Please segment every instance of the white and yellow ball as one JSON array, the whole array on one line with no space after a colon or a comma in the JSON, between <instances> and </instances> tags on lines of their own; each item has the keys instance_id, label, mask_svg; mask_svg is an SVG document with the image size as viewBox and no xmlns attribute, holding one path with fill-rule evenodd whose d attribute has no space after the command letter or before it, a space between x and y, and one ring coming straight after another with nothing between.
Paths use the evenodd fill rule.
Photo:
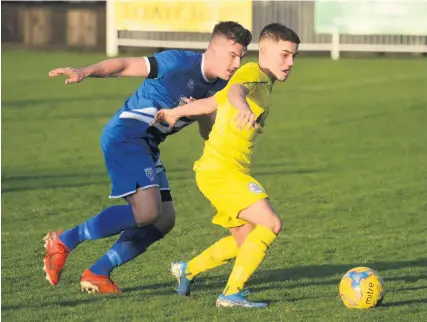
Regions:
<instances>
[{"instance_id":1,"label":"white and yellow ball","mask_svg":"<svg viewBox=\"0 0 427 322\"><path fill-rule=\"evenodd\" d=\"M366 267L357 267L348 271L342 278L339 287L340 296L344 304L348 308L354 308L365 309L380 306L385 295L384 283L380 275L373 269Z\"/></svg>"}]
</instances>

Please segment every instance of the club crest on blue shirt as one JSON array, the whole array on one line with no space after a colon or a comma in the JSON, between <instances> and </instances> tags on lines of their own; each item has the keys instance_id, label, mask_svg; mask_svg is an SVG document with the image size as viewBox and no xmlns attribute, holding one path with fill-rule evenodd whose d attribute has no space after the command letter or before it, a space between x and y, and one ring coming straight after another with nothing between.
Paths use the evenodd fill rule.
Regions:
<instances>
[{"instance_id":1,"label":"club crest on blue shirt","mask_svg":"<svg viewBox=\"0 0 427 322\"><path fill-rule=\"evenodd\" d=\"M193 79L189 79L188 84L187 83L188 89L189 87L192 91L194 89L195 83Z\"/></svg>"}]
</instances>

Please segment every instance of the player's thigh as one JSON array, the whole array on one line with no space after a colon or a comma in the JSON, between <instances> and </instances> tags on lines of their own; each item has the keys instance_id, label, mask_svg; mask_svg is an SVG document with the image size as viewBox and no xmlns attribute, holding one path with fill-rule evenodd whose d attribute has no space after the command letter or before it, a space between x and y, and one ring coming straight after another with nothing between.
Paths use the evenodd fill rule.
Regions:
<instances>
[{"instance_id":1,"label":"player's thigh","mask_svg":"<svg viewBox=\"0 0 427 322\"><path fill-rule=\"evenodd\" d=\"M282 226L281 219L277 215L274 210L268 198L264 198L255 202L246 208L240 211L238 217L243 220L254 225L261 225L266 227L272 230L277 235L280 231Z\"/></svg>"},{"instance_id":2,"label":"player's thigh","mask_svg":"<svg viewBox=\"0 0 427 322\"><path fill-rule=\"evenodd\" d=\"M159 184L162 203L162 209L161 213L159 217L154 224L164 235L171 231L175 224L175 216L176 216L172 198L171 192L166 174L166 170L163 165L159 158L156 162L156 176L158 184Z\"/></svg>"},{"instance_id":3,"label":"player's thigh","mask_svg":"<svg viewBox=\"0 0 427 322\"><path fill-rule=\"evenodd\" d=\"M238 247L240 248L247 236L253 231L254 227L252 224L248 223L238 227L234 227L230 228L230 231L235 240Z\"/></svg>"},{"instance_id":4,"label":"player's thigh","mask_svg":"<svg viewBox=\"0 0 427 322\"><path fill-rule=\"evenodd\" d=\"M112 183L112 191L110 195L111 198L123 198L134 193L139 196L138 188L145 190L152 187L159 187L155 170L154 157L147 142L142 139L130 139L108 138L102 145L106 167Z\"/></svg>"},{"instance_id":5,"label":"player's thigh","mask_svg":"<svg viewBox=\"0 0 427 322\"><path fill-rule=\"evenodd\" d=\"M140 226L144 226L152 223L156 221L161 216L162 210L162 206L161 195L159 187L155 186L154 187L144 188L138 188L136 192L132 194L125 197L126 201L131 205L134 213L135 219L139 227Z\"/></svg>"},{"instance_id":6,"label":"player's thigh","mask_svg":"<svg viewBox=\"0 0 427 322\"><path fill-rule=\"evenodd\" d=\"M238 217L239 213L253 204L262 199L268 198L268 196L260 184L248 174L238 171L229 171L225 173L214 171L201 172L196 172L196 179L199 189L207 198L217 210L218 214L214 216L212 222L226 228L238 227L248 223L243 219Z\"/></svg>"},{"instance_id":7,"label":"player's thigh","mask_svg":"<svg viewBox=\"0 0 427 322\"><path fill-rule=\"evenodd\" d=\"M217 214L213 217L212 222L225 228L237 227L245 224L246 222L237 218L238 211L240 210L236 204L239 200L235 195L235 191L229 184L235 181L229 178L227 174L225 177L222 173L221 175L216 171L209 171L204 172L196 172L196 181L199 189L205 197L209 200L213 207L217 210Z\"/></svg>"},{"instance_id":8,"label":"player's thigh","mask_svg":"<svg viewBox=\"0 0 427 322\"><path fill-rule=\"evenodd\" d=\"M150 148L145 140L139 138L129 139L118 131L123 127L117 127L109 132L103 134L101 141L106 167L112 183L110 198L125 198L128 203L132 205L134 215L138 226L143 226L154 222L159 216L161 212L161 203L160 186L156 175L154 158Z\"/></svg>"}]
</instances>

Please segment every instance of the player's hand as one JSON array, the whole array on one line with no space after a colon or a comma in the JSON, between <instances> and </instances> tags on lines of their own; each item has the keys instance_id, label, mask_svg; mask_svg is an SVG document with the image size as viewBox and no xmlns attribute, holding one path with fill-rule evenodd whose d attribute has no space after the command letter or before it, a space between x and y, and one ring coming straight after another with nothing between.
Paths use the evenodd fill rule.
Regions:
<instances>
[{"instance_id":1,"label":"player's hand","mask_svg":"<svg viewBox=\"0 0 427 322\"><path fill-rule=\"evenodd\" d=\"M178 119L179 118L175 115L174 114L173 110L169 109L161 109L161 110L157 112L155 116L153 121L150 123L150 127L151 126L157 123L164 122L168 123L169 125L169 129L171 130L175 125Z\"/></svg>"},{"instance_id":2,"label":"player's hand","mask_svg":"<svg viewBox=\"0 0 427 322\"><path fill-rule=\"evenodd\" d=\"M50 77L54 77L62 75L68 76L67 77L66 81L65 79L65 84L79 83L80 82L85 78L85 76L82 69L80 69L67 67L65 68L58 68L50 71L49 74Z\"/></svg>"},{"instance_id":3,"label":"player's hand","mask_svg":"<svg viewBox=\"0 0 427 322\"><path fill-rule=\"evenodd\" d=\"M255 114L251 111L249 107L245 107L247 108L238 109L238 113L234 119L238 128L241 130L246 126L249 131L252 127L256 129L259 129L260 127L258 123L256 123L255 118Z\"/></svg>"}]
</instances>

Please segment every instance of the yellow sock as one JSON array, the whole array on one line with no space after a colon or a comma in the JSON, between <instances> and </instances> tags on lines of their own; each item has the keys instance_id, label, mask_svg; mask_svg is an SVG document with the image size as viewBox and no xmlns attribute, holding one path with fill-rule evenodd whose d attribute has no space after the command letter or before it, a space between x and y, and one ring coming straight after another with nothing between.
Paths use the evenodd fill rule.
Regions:
<instances>
[{"instance_id":1,"label":"yellow sock","mask_svg":"<svg viewBox=\"0 0 427 322\"><path fill-rule=\"evenodd\" d=\"M187 278L192 279L200 273L227 263L231 259L236 257L238 252L238 248L233 236L229 236L221 239L197 256L188 262L188 265L185 273Z\"/></svg>"},{"instance_id":2,"label":"yellow sock","mask_svg":"<svg viewBox=\"0 0 427 322\"><path fill-rule=\"evenodd\" d=\"M240 248L232 271L224 291L224 295L234 294L241 291L248 280L265 258L266 252L277 236L269 229L263 226L258 225L246 238Z\"/></svg>"}]
</instances>

